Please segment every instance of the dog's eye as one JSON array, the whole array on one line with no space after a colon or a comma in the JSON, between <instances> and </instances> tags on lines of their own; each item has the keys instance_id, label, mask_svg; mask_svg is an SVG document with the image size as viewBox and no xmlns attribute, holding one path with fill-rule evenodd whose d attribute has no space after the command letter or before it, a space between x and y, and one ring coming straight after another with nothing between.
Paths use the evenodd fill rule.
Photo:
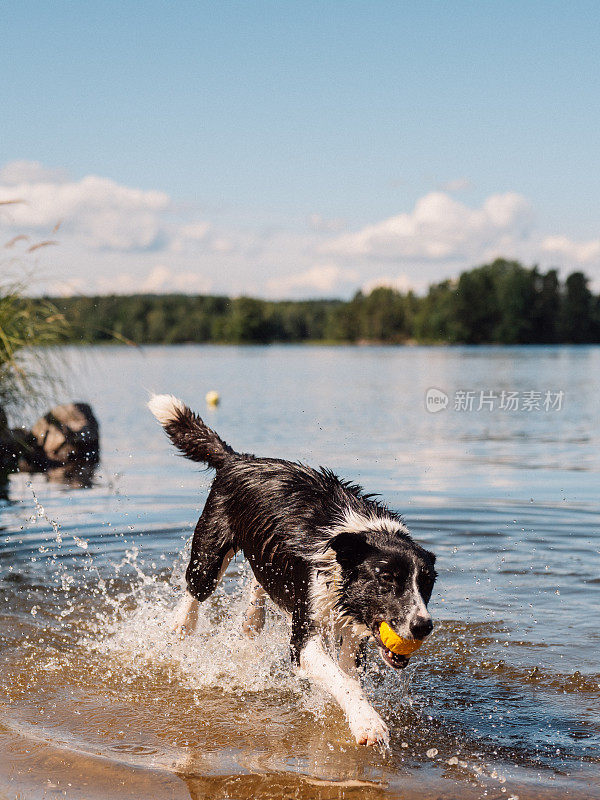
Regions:
<instances>
[{"instance_id":1,"label":"dog's eye","mask_svg":"<svg viewBox=\"0 0 600 800\"><path fill-rule=\"evenodd\" d=\"M385 572L379 572L379 580L382 584L392 586L395 582L394 577L391 573Z\"/></svg>"}]
</instances>

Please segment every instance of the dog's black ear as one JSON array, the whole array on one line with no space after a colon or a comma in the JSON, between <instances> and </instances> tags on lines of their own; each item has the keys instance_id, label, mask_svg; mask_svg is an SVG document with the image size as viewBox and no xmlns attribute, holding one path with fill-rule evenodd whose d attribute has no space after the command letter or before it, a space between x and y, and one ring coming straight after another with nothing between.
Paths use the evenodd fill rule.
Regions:
<instances>
[{"instance_id":1,"label":"dog's black ear","mask_svg":"<svg viewBox=\"0 0 600 800\"><path fill-rule=\"evenodd\" d=\"M374 549L367 541L365 533L360 532L343 532L334 537L328 544L335 552L338 563L344 568L349 568L356 567L366 559L369 555L373 553Z\"/></svg>"}]
</instances>

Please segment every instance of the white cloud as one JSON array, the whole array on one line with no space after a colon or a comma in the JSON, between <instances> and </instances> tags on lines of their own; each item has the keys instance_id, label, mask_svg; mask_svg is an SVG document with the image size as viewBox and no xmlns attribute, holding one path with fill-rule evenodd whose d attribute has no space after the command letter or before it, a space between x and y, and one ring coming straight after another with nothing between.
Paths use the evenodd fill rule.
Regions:
<instances>
[{"instance_id":1,"label":"white cloud","mask_svg":"<svg viewBox=\"0 0 600 800\"><path fill-rule=\"evenodd\" d=\"M428 260L479 259L484 252L497 247L505 247L515 239L521 241L527 237L532 226L532 211L530 203L523 197L515 193L493 195L486 199L480 208L472 209L442 192L432 192L418 200L412 212L400 214L364 228L356 233L340 236L323 246L324 252L344 257L383 260L423 259Z\"/></svg>"},{"instance_id":2,"label":"white cloud","mask_svg":"<svg viewBox=\"0 0 600 800\"><path fill-rule=\"evenodd\" d=\"M158 293L180 292L187 293L209 293L212 287L212 282L203 275L197 272L181 272L177 270L169 268L163 265L157 265L153 269L142 283L138 290L143 292Z\"/></svg>"},{"instance_id":3,"label":"white cloud","mask_svg":"<svg viewBox=\"0 0 600 800\"><path fill-rule=\"evenodd\" d=\"M527 199L516 193L494 194L472 207L439 190L420 197L413 208L350 232L342 219L300 216L292 223L282 224L277 216L243 208L234 220L231 210L214 210L210 215L165 193L124 186L108 178L87 176L75 181L60 170L51 170L36 162L10 162L0 173L0 268L18 273L29 270L34 276L32 291L122 292L153 291L211 292L286 297L351 296L360 285L367 291L379 285L422 291L427 285L499 256L521 259L526 264L538 263L542 269L557 266L565 272L583 268L597 287L600 283L600 239L574 240L565 232L540 231L534 224L533 208ZM43 240L57 240L59 245L26 252ZM459 180L445 188L459 190ZM2 201L22 201L3 205Z\"/></svg>"},{"instance_id":4,"label":"white cloud","mask_svg":"<svg viewBox=\"0 0 600 800\"><path fill-rule=\"evenodd\" d=\"M330 292L344 284L353 283L358 280L359 274L357 270L344 269L334 264L323 264L314 266L303 272L278 278L274 278L267 281L267 288L272 295L284 296L299 289L312 291L316 290L319 294Z\"/></svg>"},{"instance_id":5,"label":"white cloud","mask_svg":"<svg viewBox=\"0 0 600 800\"><path fill-rule=\"evenodd\" d=\"M548 236L541 243L541 248L543 252L551 256L560 258L569 262L576 264L584 265L596 262L600 259L600 239L578 242L569 239L565 236Z\"/></svg>"},{"instance_id":6,"label":"white cloud","mask_svg":"<svg viewBox=\"0 0 600 800\"><path fill-rule=\"evenodd\" d=\"M110 279L103 277L97 278L96 289L100 294L109 293L125 294L142 293L154 293L158 294L175 293L182 293L201 294L210 293L212 289L212 282L205 276L197 272L182 272L176 269L171 269L163 265L156 265L149 272L138 277L134 275L125 273ZM75 287L67 283L66 285L55 284L57 293L66 294L72 294ZM76 287L77 292L82 291L80 283Z\"/></svg>"},{"instance_id":7,"label":"white cloud","mask_svg":"<svg viewBox=\"0 0 600 800\"><path fill-rule=\"evenodd\" d=\"M180 225L177 229L173 230L170 240L167 245L169 250L173 253L180 254L197 251L199 248L204 249L208 246L208 241L212 227L208 221L196 221Z\"/></svg>"},{"instance_id":8,"label":"white cloud","mask_svg":"<svg viewBox=\"0 0 600 800\"><path fill-rule=\"evenodd\" d=\"M234 247L233 242L229 238L225 237L215 237L211 243L211 247L214 252L223 253L227 253L232 251Z\"/></svg>"},{"instance_id":9,"label":"white cloud","mask_svg":"<svg viewBox=\"0 0 600 800\"><path fill-rule=\"evenodd\" d=\"M19 200L16 204L11 205L8 218L11 227L19 231L48 232L60 221L62 232L75 237L86 248L120 250L149 249L159 244L165 229L164 215L170 206L170 198L165 193L157 191L146 191L122 186L107 178L88 176L78 181L53 181L49 179L40 180L34 169L33 180L7 184L0 183L0 201ZM3 172L15 170L15 163L4 168Z\"/></svg>"},{"instance_id":10,"label":"white cloud","mask_svg":"<svg viewBox=\"0 0 600 800\"><path fill-rule=\"evenodd\" d=\"M60 279L47 282L44 286L44 291L52 296L70 296L78 294L85 294L90 291L90 284L83 278L71 278L67 279ZM116 291L113 287L110 292Z\"/></svg>"},{"instance_id":11,"label":"white cloud","mask_svg":"<svg viewBox=\"0 0 600 800\"><path fill-rule=\"evenodd\" d=\"M199 221L184 225L179 230L179 235L184 239L188 239L192 241L201 241L205 239L211 227L209 223L205 221Z\"/></svg>"},{"instance_id":12,"label":"white cloud","mask_svg":"<svg viewBox=\"0 0 600 800\"><path fill-rule=\"evenodd\" d=\"M40 162L21 160L7 163L0 171L0 185L11 186L16 186L21 184L38 183L62 183L68 180L67 170L46 168Z\"/></svg>"}]
</instances>

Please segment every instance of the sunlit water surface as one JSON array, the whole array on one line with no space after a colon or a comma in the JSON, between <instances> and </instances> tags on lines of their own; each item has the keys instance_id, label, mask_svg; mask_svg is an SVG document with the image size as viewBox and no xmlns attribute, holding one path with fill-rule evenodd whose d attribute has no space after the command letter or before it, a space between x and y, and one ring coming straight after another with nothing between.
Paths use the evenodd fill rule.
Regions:
<instances>
[{"instance_id":1,"label":"sunlit water surface","mask_svg":"<svg viewBox=\"0 0 600 800\"><path fill-rule=\"evenodd\" d=\"M162 798L525 798L600 797L600 579L598 491L600 487L600 348L238 348L187 346L170 348L69 350L70 397L91 402L102 427L102 462L90 487L80 487L24 475L11 477L8 501L0 501L0 797ZM383 753L354 746L339 708L293 673L289 663L287 623L271 608L265 631L251 643L239 633L249 572L241 557L232 563L219 590L203 607L198 633L182 643L170 631L171 612L181 593L187 546L212 476L176 454L144 406L148 390L173 392L194 407L237 449L326 465L362 484L404 515L416 538L438 553L439 577L431 604L436 630L403 674L386 670L374 653L365 676L370 697L392 730L391 752ZM561 408L510 411L498 409L501 392L564 392ZM425 393L432 386L448 394L448 407L434 415L425 409ZM475 391L472 411L454 409L461 391ZM203 398L210 388L222 393L219 409L207 410ZM479 409L481 391L494 393L499 399Z\"/></svg>"}]
</instances>

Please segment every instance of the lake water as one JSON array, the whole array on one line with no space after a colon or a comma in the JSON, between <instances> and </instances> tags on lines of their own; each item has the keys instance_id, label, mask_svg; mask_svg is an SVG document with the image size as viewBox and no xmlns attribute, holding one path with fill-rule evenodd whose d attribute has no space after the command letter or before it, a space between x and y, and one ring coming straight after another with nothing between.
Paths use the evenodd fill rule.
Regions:
<instances>
[{"instance_id":1,"label":"lake water","mask_svg":"<svg viewBox=\"0 0 600 800\"><path fill-rule=\"evenodd\" d=\"M368 798L600 798L600 513L600 347L369 348L184 346L180 347L69 349L65 355L73 376L66 396L91 402L101 424L102 461L91 486L79 487L24 474L11 477L8 501L0 501L0 798ZM249 572L241 558L231 564L221 587L203 607L198 632L183 643L170 634L170 614L180 594L187 544L207 493L212 474L177 456L144 406L148 390L172 392L187 401L236 449L329 466L374 492L403 514L415 537L437 553L439 577L430 606L437 627L403 674L384 669L373 653L366 679L369 695L392 729L390 754L354 746L339 708L294 675L288 660L287 623L271 609L265 631L252 643L239 634ZM211 388L221 392L221 406L209 411L203 397ZM440 408L435 414L426 409L426 392L434 387Z\"/></svg>"}]
</instances>

